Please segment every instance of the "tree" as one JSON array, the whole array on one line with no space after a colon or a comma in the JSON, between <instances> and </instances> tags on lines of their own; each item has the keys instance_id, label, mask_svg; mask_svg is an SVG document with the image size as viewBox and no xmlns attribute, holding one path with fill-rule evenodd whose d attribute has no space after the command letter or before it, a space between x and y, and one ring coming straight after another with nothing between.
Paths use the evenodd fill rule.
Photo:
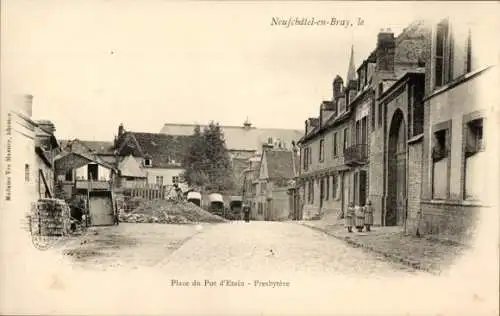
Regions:
<instances>
[{"instance_id":1,"label":"tree","mask_svg":"<svg viewBox=\"0 0 500 316\"><path fill-rule=\"evenodd\" d=\"M197 186L204 190L216 191L220 192L233 189L234 185L230 156L225 144L224 136L222 130L218 124L211 122L202 132L199 126L195 127L191 143L185 157L184 164L185 171L183 176L190 186Z\"/></svg>"}]
</instances>

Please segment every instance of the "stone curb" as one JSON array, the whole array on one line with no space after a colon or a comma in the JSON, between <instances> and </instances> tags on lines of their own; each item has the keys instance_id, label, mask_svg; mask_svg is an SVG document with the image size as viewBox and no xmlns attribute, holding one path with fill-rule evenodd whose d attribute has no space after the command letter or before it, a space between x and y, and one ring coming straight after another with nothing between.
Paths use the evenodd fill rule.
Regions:
<instances>
[{"instance_id":1,"label":"stone curb","mask_svg":"<svg viewBox=\"0 0 500 316\"><path fill-rule=\"evenodd\" d=\"M402 264L414 269L426 272L435 275L441 274L435 270L425 266L420 262L415 260L411 260L401 256L394 255L372 247L360 243L353 240L347 236L339 236L334 233L325 230L316 226L303 223L298 223L298 224L324 233L335 238L343 241L356 248L362 248L369 251L379 254L383 256L387 259L393 262Z\"/></svg>"}]
</instances>

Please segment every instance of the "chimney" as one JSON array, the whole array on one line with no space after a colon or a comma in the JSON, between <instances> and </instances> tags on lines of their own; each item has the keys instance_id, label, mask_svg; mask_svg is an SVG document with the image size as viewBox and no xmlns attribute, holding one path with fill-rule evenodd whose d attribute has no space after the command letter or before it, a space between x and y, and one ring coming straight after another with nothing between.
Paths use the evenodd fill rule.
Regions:
<instances>
[{"instance_id":1,"label":"chimney","mask_svg":"<svg viewBox=\"0 0 500 316\"><path fill-rule=\"evenodd\" d=\"M118 138L122 136L123 135L125 131L124 128L123 123L121 123L118 128Z\"/></svg>"},{"instance_id":2,"label":"chimney","mask_svg":"<svg viewBox=\"0 0 500 316\"><path fill-rule=\"evenodd\" d=\"M377 37L376 60L376 70L379 71L393 72L394 70L395 47L396 48L394 33L389 29L382 29L379 33Z\"/></svg>"},{"instance_id":3,"label":"chimney","mask_svg":"<svg viewBox=\"0 0 500 316\"><path fill-rule=\"evenodd\" d=\"M16 110L29 117L30 119L32 116L32 108L33 96L29 94L24 94L20 95L16 95L15 98L15 103L14 105Z\"/></svg>"},{"instance_id":4,"label":"chimney","mask_svg":"<svg viewBox=\"0 0 500 316\"><path fill-rule=\"evenodd\" d=\"M320 107L320 125L323 126L326 121L336 112L335 104L334 101L323 101Z\"/></svg>"},{"instance_id":5,"label":"chimney","mask_svg":"<svg viewBox=\"0 0 500 316\"><path fill-rule=\"evenodd\" d=\"M338 75L337 75L334 80L333 83L333 100L336 98L340 97L342 94L343 81L341 77Z\"/></svg>"}]
</instances>

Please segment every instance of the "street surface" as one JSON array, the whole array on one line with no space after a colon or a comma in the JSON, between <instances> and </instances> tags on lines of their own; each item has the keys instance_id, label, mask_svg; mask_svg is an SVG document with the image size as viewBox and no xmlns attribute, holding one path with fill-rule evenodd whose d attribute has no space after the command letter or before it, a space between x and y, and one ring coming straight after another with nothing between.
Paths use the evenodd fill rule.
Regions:
<instances>
[{"instance_id":1,"label":"street surface","mask_svg":"<svg viewBox=\"0 0 500 316\"><path fill-rule=\"evenodd\" d=\"M122 224L112 227L92 228L86 235L66 241L52 249L43 251L25 249L25 257L11 258L9 266L3 268L2 281L11 285L8 292L2 293L0 305L3 314L85 314L144 315L148 314L191 315L281 314L292 315L401 315L410 312L421 315L442 314L458 315L467 314L486 315L492 304L477 288L471 294L470 277L466 277L469 286L464 288L464 273L455 280L434 277L384 260L315 230L293 223L261 222L234 222L225 224L180 225L154 224Z\"/></svg>"},{"instance_id":2,"label":"street surface","mask_svg":"<svg viewBox=\"0 0 500 316\"><path fill-rule=\"evenodd\" d=\"M381 258L360 249L354 248L341 241L320 232L292 223L268 222L253 222L247 223L239 221L226 224L176 225L154 224L133 224L123 223L118 226L94 228L83 238L71 242L64 246L63 253L81 267L100 270L117 268L136 269L142 267L156 268L166 273L207 276L220 274L227 275L237 275L243 272L257 275L283 273L303 273L307 275L350 275L370 277L401 276L416 274L411 269L385 261Z\"/></svg>"}]
</instances>

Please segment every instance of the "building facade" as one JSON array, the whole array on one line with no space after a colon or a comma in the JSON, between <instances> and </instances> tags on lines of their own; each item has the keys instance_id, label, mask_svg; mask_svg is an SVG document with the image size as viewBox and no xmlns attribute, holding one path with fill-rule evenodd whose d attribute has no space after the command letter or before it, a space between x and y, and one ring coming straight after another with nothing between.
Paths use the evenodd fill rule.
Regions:
<instances>
[{"instance_id":1,"label":"building facade","mask_svg":"<svg viewBox=\"0 0 500 316\"><path fill-rule=\"evenodd\" d=\"M331 108L322 103L319 118L309 118L306 123L306 133L301 140L301 170L299 186L304 196L304 219L330 217L338 220L349 203L363 207L369 199L375 208L374 223L378 225L385 224L384 216L385 212L385 129L385 114L378 104L378 99L384 90L408 72L421 68L425 62L426 47L430 30L423 21L417 21L409 25L397 38L390 30L382 30L378 35L376 49L355 70L352 50L345 87L341 78L337 77L333 84L334 96L331 102Z\"/></svg>"},{"instance_id":2,"label":"building facade","mask_svg":"<svg viewBox=\"0 0 500 316\"><path fill-rule=\"evenodd\" d=\"M464 21L453 21L449 19L444 19L432 27L431 58L427 66L423 148L423 172L420 231L424 233L437 235L441 238L467 243L472 241L480 214L493 211L490 207L496 202L498 192L491 192L497 182L496 174L498 159L495 155L497 146L494 115L498 106L490 93L496 93L488 87L498 85L498 57L489 45L488 38L474 23L468 24Z\"/></svg>"},{"instance_id":3,"label":"building facade","mask_svg":"<svg viewBox=\"0 0 500 316\"><path fill-rule=\"evenodd\" d=\"M418 219L420 211L420 202L422 175L423 129L424 109L423 102L425 82L425 73L421 71L408 72L382 92L378 100L379 107L381 114L374 122L377 127L382 129L385 141L383 146L384 162L382 171L384 185L380 190L385 205L381 220L385 226L401 226L414 228L418 226Z\"/></svg>"},{"instance_id":4,"label":"building facade","mask_svg":"<svg viewBox=\"0 0 500 316\"><path fill-rule=\"evenodd\" d=\"M293 212L288 190L296 175L296 169L298 166L298 159L297 152L293 150L289 150L281 148L269 148L263 151L260 165L258 183L258 190L255 199L258 206L255 218L257 220L277 221L286 220L290 218Z\"/></svg>"}]
</instances>

